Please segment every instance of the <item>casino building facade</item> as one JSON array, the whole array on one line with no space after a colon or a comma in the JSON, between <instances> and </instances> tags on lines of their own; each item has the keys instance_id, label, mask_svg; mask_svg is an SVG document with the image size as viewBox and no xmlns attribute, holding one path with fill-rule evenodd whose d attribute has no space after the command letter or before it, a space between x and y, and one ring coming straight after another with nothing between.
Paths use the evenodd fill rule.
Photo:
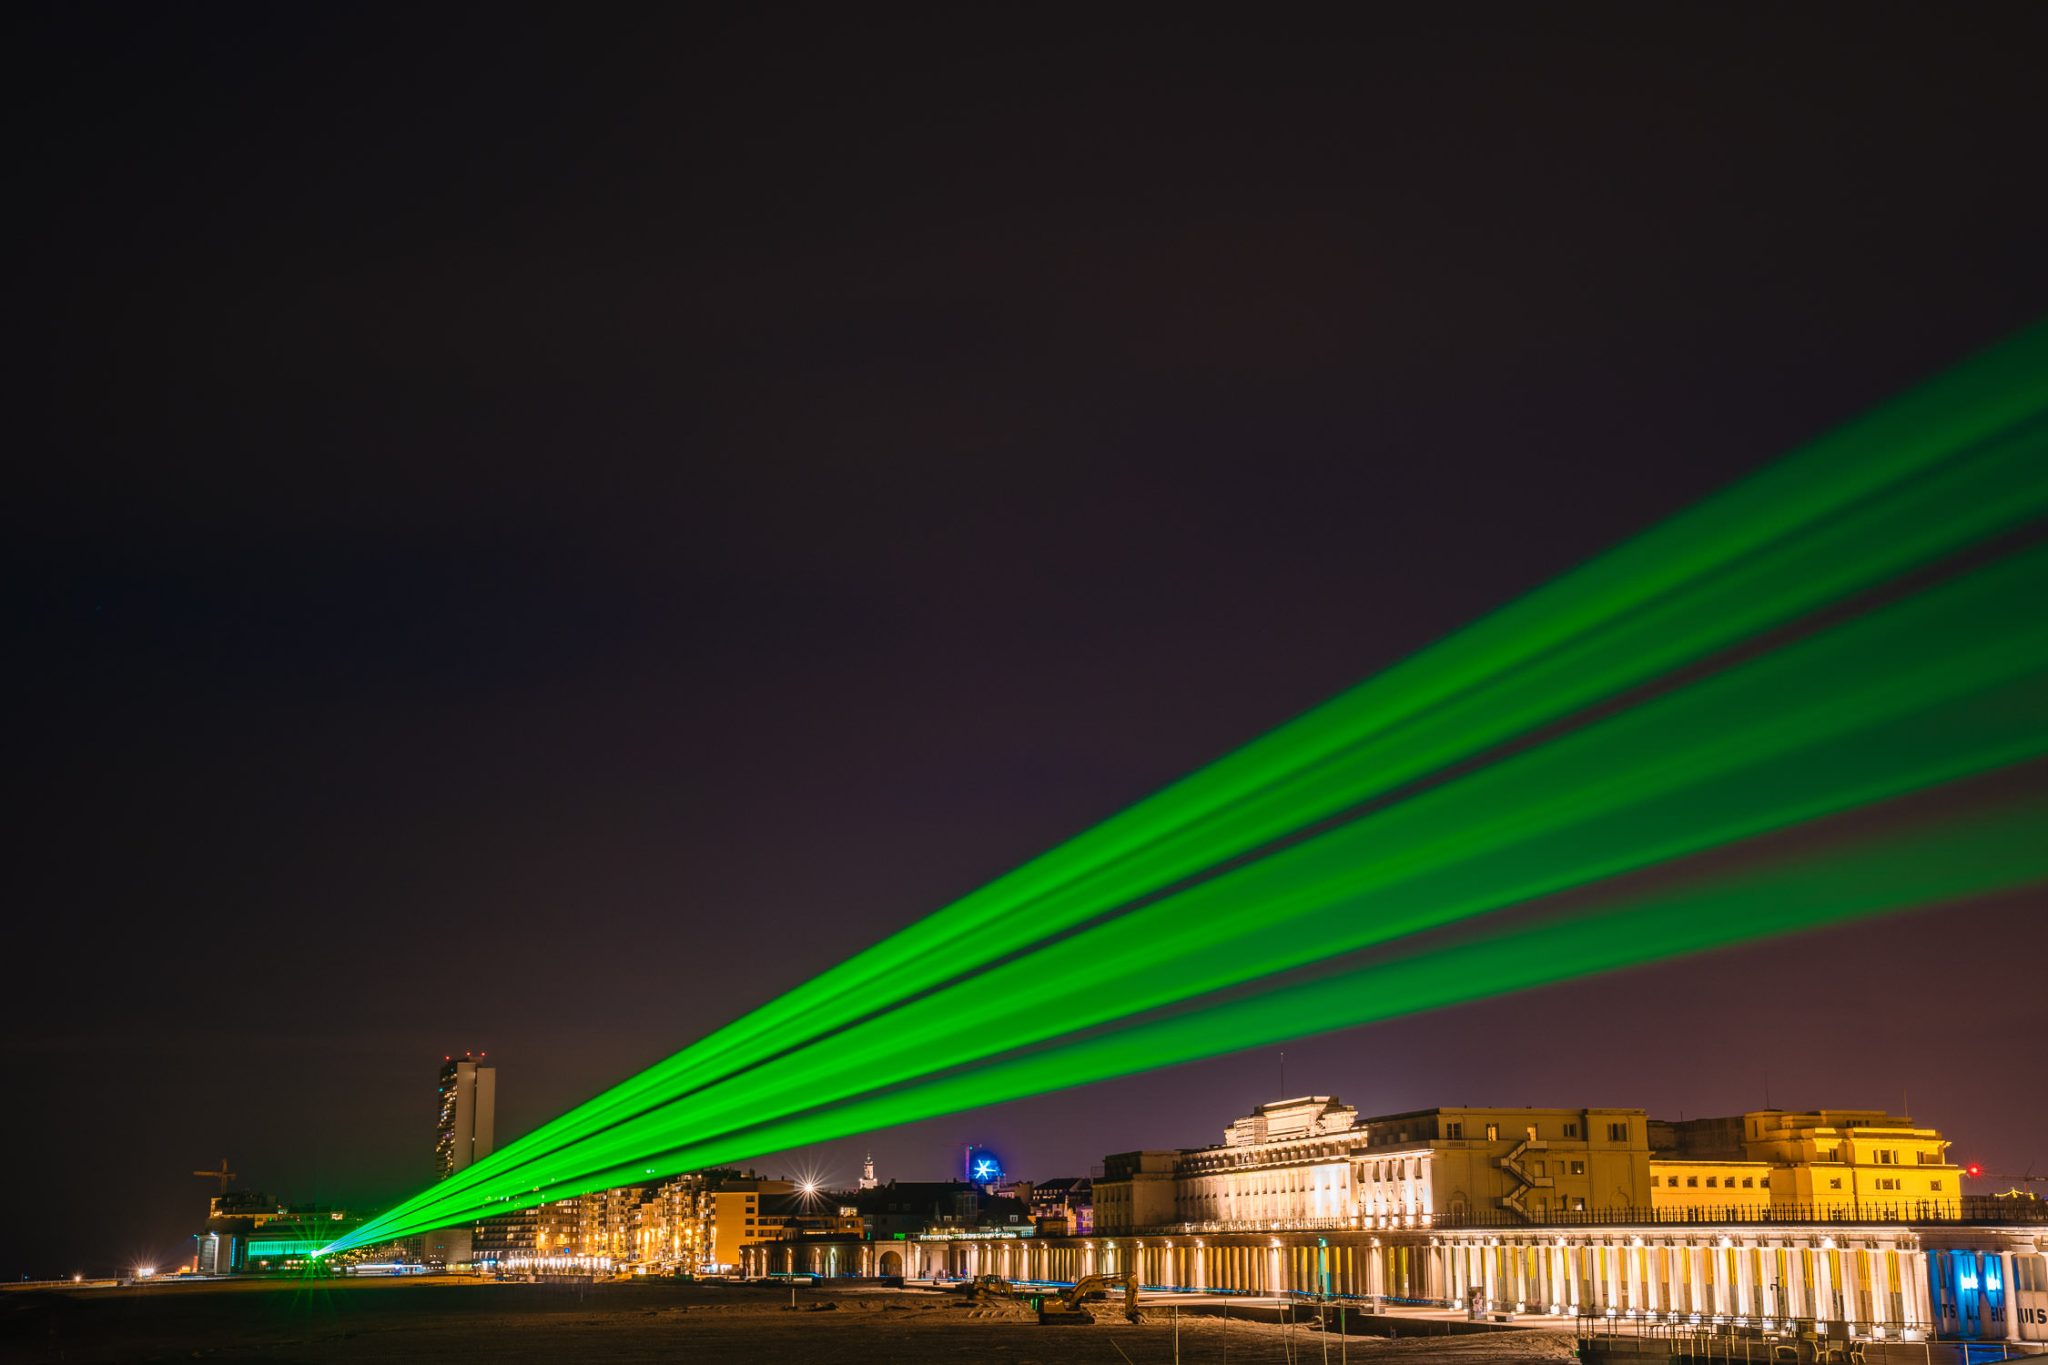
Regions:
<instances>
[{"instance_id":1,"label":"casino building facade","mask_svg":"<svg viewBox=\"0 0 2048 1365\"><path fill-rule=\"evenodd\" d=\"M2048 1343L2048 1226L2036 1205L1989 1211L1966 1199L1940 1132L1880 1111L1759 1112L1676 1124L1651 1121L1641 1110L1444 1108L1366 1118L1331 1096L1305 1096L1264 1105L1229 1126L1215 1147L1113 1154L1094 1186L1094 1236L1041 1236L1030 1226L764 1243L746 1250L746 1272L945 1278L994 1273L1016 1281L1055 1283L1132 1268L1147 1288L1366 1300L1489 1311L1709 1322L1832 1321L1870 1337L1951 1337Z\"/></svg>"}]
</instances>

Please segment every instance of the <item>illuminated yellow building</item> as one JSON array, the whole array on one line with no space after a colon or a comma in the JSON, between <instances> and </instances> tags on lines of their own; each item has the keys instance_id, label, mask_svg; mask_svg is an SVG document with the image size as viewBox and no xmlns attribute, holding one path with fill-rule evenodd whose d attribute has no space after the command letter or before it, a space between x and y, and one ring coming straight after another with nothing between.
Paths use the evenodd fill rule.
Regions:
<instances>
[{"instance_id":1,"label":"illuminated yellow building","mask_svg":"<svg viewBox=\"0 0 2048 1365\"><path fill-rule=\"evenodd\" d=\"M1756 1218L1767 1215L1773 1206L1773 1168L1766 1162L1652 1159L1649 1168L1652 1185L1650 1209L1661 1218L1693 1216L1718 1220Z\"/></svg>"},{"instance_id":2,"label":"illuminated yellow building","mask_svg":"<svg viewBox=\"0 0 2048 1365\"><path fill-rule=\"evenodd\" d=\"M1227 1128L1222 1145L1203 1149L1125 1153L1105 1158L1105 1177L1095 1187L1095 1230L1110 1233L1167 1227L1219 1230L1545 1223L1574 1216L1649 1207L1652 1194L1646 1116L1638 1109L1439 1108L1363 1119L1333 1096L1310 1096L1264 1104Z\"/></svg>"},{"instance_id":3,"label":"illuminated yellow building","mask_svg":"<svg viewBox=\"0 0 2048 1365\"><path fill-rule=\"evenodd\" d=\"M688 1174L652 1185L622 1187L588 1194L485 1220L477 1228L477 1261L506 1274L550 1270L592 1274L694 1272L702 1268L710 1241L711 1194L705 1175Z\"/></svg>"},{"instance_id":4,"label":"illuminated yellow building","mask_svg":"<svg viewBox=\"0 0 2048 1365\"><path fill-rule=\"evenodd\" d=\"M1760 1110L1727 1117L1653 1124L1653 1209L1723 1218L1764 1209L1822 1219L1853 1218L1866 1215L1948 1217L1960 1209L1962 1170L1947 1160L1948 1143L1937 1130L1880 1110L1830 1110L1803 1112Z\"/></svg>"},{"instance_id":5,"label":"illuminated yellow building","mask_svg":"<svg viewBox=\"0 0 2048 1365\"><path fill-rule=\"evenodd\" d=\"M721 1171L681 1175L655 1184L617 1187L486 1220L478 1226L479 1261L502 1273L524 1273L535 1270L599 1274L690 1274L738 1267L744 1247L798 1232L859 1232L859 1214L826 1197L802 1193L795 1182Z\"/></svg>"},{"instance_id":6,"label":"illuminated yellow building","mask_svg":"<svg viewBox=\"0 0 2048 1365\"><path fill-rule=\"evenodd\" d=\"M723 1180L710 1194L710 1232L708 1264L717 1269L731 1269L741 1265L741 1248L757 1242L774 1240L781 1235L787 1217L769 1206L774 1196L793 1194L797 1187L793 1181L750 1177Z\"/></svg>"},{"instance_id":7,"label":"illuminated yellow building","mask_svg":"<svg viewBox=\"0 0 2048 1365\"><path fill-rule=\"evenodd\" d=\"M2022 1199L1964 1202L1940 1132L1881 1111L1758 1112L1678 1123L1648 1121L1641 1110L1442 1108L1365 1118L1328 1095L1267 1103L1229 1126L1219 1146L1113 1154L1095 1184L1095 1236L1049 1236L1032 1227L935 1228L890 1240L816 1233L744 1246L739 1259L747 1275L804 1273L951 1279L992 1273L1019 1282L1056 1284L1129 1271L1154 1290L1272 1294L1454 1307L1471 1313L1636 1319L1666 1327L1827 1330L1858 1342L1964 1338L2048 1343L2048 1236Z\"/></svg>"},{"instance_id":8,"label":"illuminated yellow building","mask_svg":"<svg viewBox=\"0 0 2048 1365\"><path fill-rule=\"evenodd\" d=\"M1361 1137L1352 1154L1359 1200L1359 1227L1402 1227L1497 1223L1546 1223L1594 1214L1612 1214L1649 1203L1647 1120L1639 1109L1442 1108L1375 1118L1359 1123Z\"/></svg>"},{"instance_id":9,"label":"illuminated yellow building","mask_svg":"<svg viewBox=\"0 0 2048 1365\"><path fill-rule=\"evenodd\" d=\"M1948 1142L1933 1128L1877 1110L1760 1111L1677 1123L1652 1120L1633 1109L1438 1108L1366 1118L1332 1096L1306 1096L1262 1105L1227 1128L1221 1145L1198 1149L1140 1151L1110 1155L1095 1193L1096 1231L1461 1227L1542 1225L1619 1219L1739 1221L1777 1215L1832 1220L1865 1217L1949 1217L1961 1207L1961 1169L1947 1161Z\"/></svg>"}]
</instances>

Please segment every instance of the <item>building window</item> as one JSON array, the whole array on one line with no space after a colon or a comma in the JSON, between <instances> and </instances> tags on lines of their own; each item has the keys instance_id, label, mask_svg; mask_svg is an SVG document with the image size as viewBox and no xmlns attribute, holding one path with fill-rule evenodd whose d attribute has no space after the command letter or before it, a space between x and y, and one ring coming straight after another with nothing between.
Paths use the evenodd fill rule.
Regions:
<instances>
[{"instance_id":1,"label":"building window","mask_svg":"<svg viewBox=\"0 0 2048 1365\"><path fill-rule=\"evenodd\" d=\"M1497 1124L1488 1124L1484 1127L1487 1141L1494 1141L1498 1140L1499 1131Z\"/></svg>"},{"instance_id":2,"label":"building window","mask_svg":"<svg viewBox=\"0 0 2048 1365\"><path fill-rule=\"evenodd\" d=\"M1462 1140L1462 1122L1450 1122L1445 1125L1445 1136L1447 1140Z\"/></svg>"},{"instance_id":3,"label":"building window","mask_svg":"<svg viewBox=\"0 0 2048 1365\"><path fill-rule=\"evenodd\" d=\"M1564 1137L1569 1138L1576 1138L1580 1136L1579 1125L1577 1122L1569 1122L1564 1125Z\"/></svg>"},{"instance_id":4,"label":"building window","mask_svg":"<svg viewBox=\"0 0 2048 1365\"><path fill-rule=\"evenodd\" d=\"M1586 1210L1586 1199L1583 1197L1574 1197L1571 1202L1573 1212L1582 1212Z\"/></svg>"},{"instance_id":5,"label":"building window","mask_svg":"<svg viewBox=\"0 0 2048 1365\"><path fill-rule=\"evenodd\" d=\"M1679 1184L1679 1179L1676 1175L1667 1177L1667 1187L1676 1188Z\"/></svg>"},{"instance_id":6,"label":"building window","mask_svg":"<svg viewBox=\"0 0 2048 1365\"><path fill-rule=\"evenodd\" d=\"M1707 1176L1706 1183L1707 1188L1717 1188L1718 1184L1717 1177L1713 1176Z\"/></svg>"},{"instance_id":7,"label":"building window","mask_svg":"<svg viewBox=\"0 0 2048 1365\"><path fill-rule=\"evenodd\" d=\"M1699 1178L1695 1175L1686 1177L1686 1183L1689 1188L1697 1188L1699 1183Z\"/></svg>"},{"instance_id":8,"label":"building window","mask_svg":"<svg viewBox=\"0 0 2048 1365\"><path fill-rule=\"evenodd\" d=\"M1537 1178L1546 1178L1548 1174L1546 1161L1538 1161L1534 1163L1534 1173Z\"/></svg>"},{"instance_id":9,"label":"building window","mask_svg":"<svg viewBox=\"0 0 2048 1365\"><path fill-rule=\"evenodd\" d=\"M1744 1177L1742 1180L1742 1188L1748 1189L1754 1187L1754 1180L1750 1177Z\"/></svg>"},{"instance_id":10,"label":"building window","mask_svg":"<svg viewBox=\"0 0 2048 1365\"><path fill-rule=\"evenodd\" d=\"M1585 1174L1585 1162L1578 1160L1574 1160L1570 1162L1570 1174L1576 1176L1581 1176Z\"/></svg>"},{"instance_id":11,"label":"building window","mask_svg":"<svg viewBox=\"0 0 2048 1365\"><path fill-rule=\"evenodd\" d=\"M1833 1176L1830 1180L1830 1190L1840 1190L1842 1187L1842 1178Z\"/></svg>"},{"instance_id":12,"label":"building window","mask_svg":"<svg viewBox=\"0 0 2048 1365\"><path fill-rule=\"evenodd\" d=\"M1936 1192L1943 1190L1943 1181L1937 1178L1929 1181L1929 1189Z\"/></svg>"},{"instance_id":13,"label":"building window","mask_svg":"<svg viewBox=\"0 0 2048 1365\"><path fill-rule=\"evenodd\" d=\"M1608 1126L1608 1136L1611 1141L1626 1142L1629 1136L1629 1125L1625 1122L1610 1122Z\"/></svg>"}]
</instances>

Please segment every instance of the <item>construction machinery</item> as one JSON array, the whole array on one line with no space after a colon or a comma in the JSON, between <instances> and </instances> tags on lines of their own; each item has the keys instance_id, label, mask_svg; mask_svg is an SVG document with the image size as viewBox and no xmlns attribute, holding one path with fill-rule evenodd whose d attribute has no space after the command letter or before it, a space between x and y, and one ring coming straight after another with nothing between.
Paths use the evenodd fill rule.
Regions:
<instances>
[{"instance_id":1,"label":"construction machinery","mask_svg":"<svg viewBox=\"0 0 2048 1365\"><path fill-rule=\"evenodd\" d=\"M1004 1277L992 1274L985 1274L975 1278L962 1288L969 1305L992 1299L1007 1299L1014 1300L1019 1297L1016 1288Z\"/></svg>"},{"instance_id":2,"label":"construction machinery","mask_svg":"<svg viewBox=\"0 0 2048 1365\"><path fill-rule=\"evenodd\" d=\"M1083 1277L1056 1297L1048 1297L1040 1307L1039 1321L1043 1324L1088 1322L1094 1320L1082 1305L1093 1294L1107 1294L1120 1285L1124 1292L1124 1316L1132 1323L1139 1321L1137 1276L1135 1271L1126 1271L1119 1274L1096 1274Z\"/></svg>"},{"instance_id":3,"label":"construction machinery","mask_svg":"<svg viewBox=\"0 0 2048 1365\"><path fill-rule=\"evenodd\" d=\"M1016 1302L1037 1310L1040 1324L1085 1324L1095 1320L1082 1304L1093 1295L1110 1293L1121 1285L1125 1295L1124 1315L1131 1323L1139 1320L1137 1301L1138 1285L1136 1272L1128 1271L1120 1274L1096 1274L1083 1277L1070 1287L1055 1292L1020 1288L1001 1276L990 1274L978 1276L963 1286L966 1303L973 1304L1002 1300Z\"/></svg>"},{"instance_id":4,"label":"construction machinery","mask_svg":"<svg viewBox=\"0 0 2048 1365\"><path fill-rule=\"evenodd\" d=\"M237 1174L229 1169L227 1159L223 1157L219 1170L195 1170L192 1174L198 1177L219 1181L219 1193L224 1195Z\"/></svg>"}]
</instances>

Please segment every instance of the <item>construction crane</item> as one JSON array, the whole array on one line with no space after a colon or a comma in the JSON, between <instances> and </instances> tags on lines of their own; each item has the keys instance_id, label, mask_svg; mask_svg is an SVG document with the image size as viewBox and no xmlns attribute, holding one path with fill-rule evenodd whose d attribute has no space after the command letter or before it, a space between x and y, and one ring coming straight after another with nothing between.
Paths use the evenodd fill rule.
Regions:
<instances>
[{"instance_id":1,"label":"construction crane","mask_svg":"<svg viewBox=\"0 0 2048 1365\"><path fill-rule=\"evenodd\" d=\"M219 1194L224 1195L237 1174L228 1169L228 1161L224 1156L218 1170L196 1170L191 1174L203 1178L217 1180L219 1184Z\"/></svg>"}]
</instances>

